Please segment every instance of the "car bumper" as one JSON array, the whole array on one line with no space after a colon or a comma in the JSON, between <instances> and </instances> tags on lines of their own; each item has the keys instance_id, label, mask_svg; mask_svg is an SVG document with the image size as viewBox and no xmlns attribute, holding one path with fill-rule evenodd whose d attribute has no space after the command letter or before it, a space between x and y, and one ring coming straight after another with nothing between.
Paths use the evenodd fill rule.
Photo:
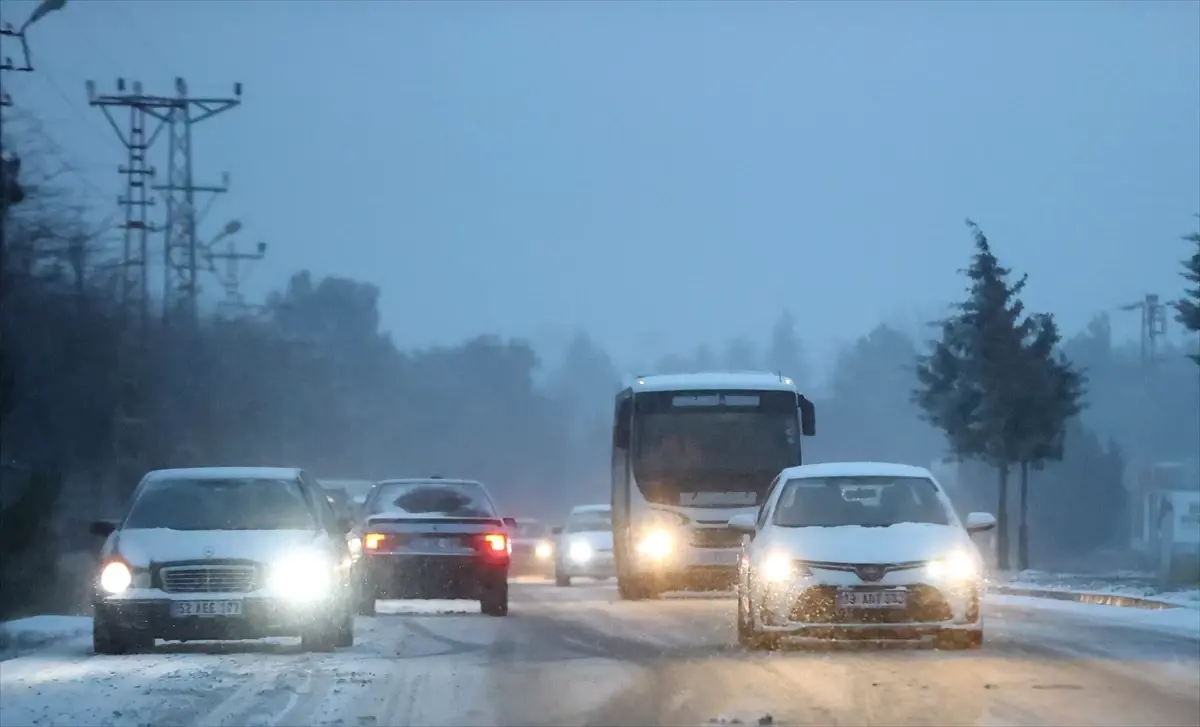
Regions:
<instances>
[{"instance_id":1,"label":"car bumper","mask_svg":"<svg viewBox=\"0 0 1200 727\"><path fill-rule=\"evenodd\" d=\"M484 590L507 582L510 566L509 560L486 560L479 556L387 554L368 555L362 560L364 584L367 594L373 593L377 598L478 599Z\"/></svg>"},{"instance_id":2,"label":"car bumper","mask_svg":"<svg viewBox=\"0 0 1200 727\"><path fill-rule=\"evenodd\" d=\"M94 616L112 627L141 632L154 638L168 640L234 640L299 635L312 626L331 622L339 612L337 600L333 598L310 602L296 602L284 598L219 594L198 594L193 598L183 599L154 595L102 599L93 602ZM172 603L180 600L203 601L241 601L241 615L233 616L172 616Z\"/></svg>"},{"instance_id":3,"label":"car bumper","mask_svg":"<svg viewBox=\"0 0 1200 727\"><path fill-rule=\"evenodd\" d=\"M892 586L907 593L906 607L897 609L836 609L835 604L837 586L815 584L799 588L767 590L763 595L759 629L765 633L827 639L904 640L919 639L949 631L982 632L983 624L980 608L981 584L950 588L943 588L921 583Z\"/></svg>"},{"instance_id":4,"label":"car bumper","mask_svg":"<svg viewBox=\"0 0 1200 727\"><path fill-rule=\"evenodd\" d=\"M569 561L559 564L562 573L569 577L602 578L610 578L615 577L615 566L612 554L608 553L598 553L588 560L583 562Z\"/></svg>"}]
</instances>

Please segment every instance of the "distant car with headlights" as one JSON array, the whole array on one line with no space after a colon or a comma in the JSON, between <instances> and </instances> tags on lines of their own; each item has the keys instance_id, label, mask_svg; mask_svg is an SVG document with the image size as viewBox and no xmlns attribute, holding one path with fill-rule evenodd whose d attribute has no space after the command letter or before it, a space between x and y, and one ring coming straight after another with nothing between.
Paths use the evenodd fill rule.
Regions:
<instances>
[{"instance_id":1,"label":"distant car with headlights","mask_svg":"<svg viewBox=\"0 0 1200 727\"><path fill-rule=\"evenodd\" d=\"M995 528L996 520L988 513L972 513L961 523L940 485L927 469L905 465L878 463L828 463L787 468L773 481L758 515L740 514L729 519L728 526L744 533L737 585L737 630L740 643L750 648L773 648L784 635L829 639L901 640L933 638L942 648L980 648L985 627L979 605L985 581L983 560L970 535Z\"/></svg>"},{"instance_id":2,"label":"distant car with headlights","mask_svg":"<svg viewBox=\"0 0 1200 727\"><path fill-rule=\"evenodd\" d=\"M553 575L554 567L554 550L551 529L547 524L533 518L515 518L516 525L512 533L512 556L511 575L529 575L549 577Z\"/></svg>"},{"instance_id":3,"label":"distant car with headlights","mask_svg":"<svg viewBox=\"0 0 1200 727\"><path fill-rule=\"evenodd\" d=\"M613 554L612 519L612 506L603 504L577 506L571 510L563 527L554 529L557 540L555 562L555 581L557 586L564 587L569 586L573 577L604 579L615 577Z\"/></svg>"},{"instance_id":4,"label":"distant car with headlights","mask_svg":"<svg viewBox=\"0 0 1200 727\"><path fill-rule=\"evenodd\" d=\"M93 522L92 532L107 537L93 591L93 647L97 654L116 654L148 649L158 640L232 640L299 635L305 649L322 651L354 644L354 585L346 536L350 523L337 518L322 489L303 470L286 468L218 468L156 470L147 474L135 490L129 510L120 522Z\"/></svg>"},{"instance_id":5,"label":"distant car with headlights","mask_svg":"<svg viewBox=\"0 0 1200 727\"><path fill-rule=\"evenodd\" d=\"M510 536L515 520L501 517L486 486L478 481L438 478L382 480L373 487L365 501L366 518L364 526L360 614L374 615L377 599L478 599L484 615L507 616L509 603L508 580L512 551Z\"/></svg>"}]
</instances>

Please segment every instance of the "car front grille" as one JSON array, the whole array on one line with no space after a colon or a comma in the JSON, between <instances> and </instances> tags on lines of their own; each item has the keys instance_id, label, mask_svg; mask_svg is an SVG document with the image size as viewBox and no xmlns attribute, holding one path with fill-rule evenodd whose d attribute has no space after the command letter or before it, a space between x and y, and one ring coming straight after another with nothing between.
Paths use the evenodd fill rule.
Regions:
<instances>
[{"instance_id":1,"label":"car front grille","mask_svg":"<svg viewBox=\"0 0 1200 727\"><path fill-rule=\"evenodd\" d=\"M950 620L953 615L948 602L936 588L926 585L909 585L907 589L908 595L907 606L902 609L858 609L840 610L836 608L836 586L814 586L806 589L797 601L792 613L792 621L805 623L856 624L926 623Z\"/></svg>"},{"instance_id":2,"label":"car front grille","mask_svg":"<svg viewBox=\"0 0 1200 727\"><path fill-rule=\"evenodd\" d=\"M692 531L691 542L694 547L705 548L735 548L741 545L742 533L729 528L714 527L697 528Z\"/></svg>"},{"instance_id":3,"label":"car front grille","mask_svg":"<svg viewBox=\"0 0 1200 727\"><path fill-rule=\"evenodd\" d=\"M254 589L256 569L252 566L234 565L196 565L167 567L161 569L160 574L163 590L169 593L243 593Z\"/></svg>"}]
</instances>

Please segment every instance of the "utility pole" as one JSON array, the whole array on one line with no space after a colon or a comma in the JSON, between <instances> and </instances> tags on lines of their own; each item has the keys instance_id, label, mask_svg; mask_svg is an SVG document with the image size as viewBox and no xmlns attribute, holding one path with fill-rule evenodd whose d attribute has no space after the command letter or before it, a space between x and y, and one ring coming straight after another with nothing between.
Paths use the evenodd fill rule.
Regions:
<instances>
[{"instance_id":1,"label":"utility pole","mask_svg":"<svg viewBox=\"0 0 1200 727\"><path fill-rule=\"evenodd\" d=\"M185 79L175 78L176 95L171 101L167 119L170 126L168 172L168 182L155 189L166 193L167 211L164 259L166 268L164 284L164 323L195 327L198 317L200 244L197 238L197 219L196 192L218 194L228 191L228 175L222 185L195 185L193 174L192 126L235 107L241 104L242 87L240 83L234 83L234 96L230 98L189 97Z\"/></svg>"},{"instance_id":2,"label":"utility pole","mask_svg":"<svg viewBox=\"0 0 1200 727\"><path fill-rule=\"evenodd\" d=\"M144 94L141 82L134 81L128 90L124 78L118 78L114 95L97 95L93 81L85 83L90 105L100 109L127 151L126 163L117 169L125 181L125 193L118 197L118 204L124 209L122 258L119 264L117 367L117 399L112 426L115 485L110 492L118 498L127 494L123 489L132 487L149 467L149 435L152 416L146 391L149 357L149 234L157 229L149 220L150 209L156 204L149 187L155 172L148 159L149 151L165 126L160 99ZM126 125L120 124L115 116L122 111L128 113Z\"/></svg>"},{"instance_id":3,"label":"utility pole","mask_svg":"<svg viewBox=\"0 0 1200 727\"><path fill-rule=\"evenodd\" d=\"M1157 358L1158 339L1166 334L1166 309L1170 304L1161 303L1158 294L1146 294L1144 300L1119 307L1123 311L1139 310L1141 314L1140 338L1141 362L1143 367L1149 367Z\"/></svg>"},{"instance_id":4,"label":"utility pole","mask_svg":"<svg viewBox=\"0 0 1200 727\"><path fill-rule=\"evenodd\" d=\"M243 263L264 259L267 248L266 242L259 242L253 253L242 252L237 249L235 242L230 241L224 251L214 253L215 244L224 234L208 244L205 256L208 268L220 281L225 292L225 299L219 304L218 311L223 317L236 318L251 309L241 293L241 272ZM223 272L218 266L219 261L225 263Z\"/></svg>"}]
</instances>

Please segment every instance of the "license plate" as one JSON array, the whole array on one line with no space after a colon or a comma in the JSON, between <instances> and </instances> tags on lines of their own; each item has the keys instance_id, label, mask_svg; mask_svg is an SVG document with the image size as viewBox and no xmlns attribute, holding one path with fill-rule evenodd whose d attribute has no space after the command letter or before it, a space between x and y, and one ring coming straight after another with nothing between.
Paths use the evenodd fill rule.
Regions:
<instances>
[{"instance_id":1,"label":"license plate","mask_svg":"<svg viewBox=\"0 0 1200 727\"><path fill-rule=\"evenodd\" d=\"M461 549L461 542L456 538L415 538L410 545L413 550L426 551L444 551Z\"/></svg>"},{"instance_id":2,"label":"license plate","mask_svg":"<svg viewBox=\"0 0 1200 727\"><path fill-rule=\"evenodd\" d=\"M836 607L840 609L901 609L907 607L907 592L902 590L888 591L868 591L840 590L836 596Z\"/></svg>"},{"instance_id":3,"label":"license plate","mask_svg":"<svg viewBox=\"0 0 1200 727\"><path fill-rule=\"evenodd\" d=\"M242 616L242 602L234 600L214 601L206 601L196 600L194 601L172 601L171 606L171 615L176 618L191 617L203 617Z\"/></svg>"},{"instance_id":4,"label":"license plate","mask_svg":"<svg viewBox=\"0 0 1200 727\"><path fill-rule=\"evenodd\" d=\"M702 549L694 551L693 560L693 564L701 566L737 566L739 552L735 551L715 550L706 550Z\"/></svg>"}]
</instances>

